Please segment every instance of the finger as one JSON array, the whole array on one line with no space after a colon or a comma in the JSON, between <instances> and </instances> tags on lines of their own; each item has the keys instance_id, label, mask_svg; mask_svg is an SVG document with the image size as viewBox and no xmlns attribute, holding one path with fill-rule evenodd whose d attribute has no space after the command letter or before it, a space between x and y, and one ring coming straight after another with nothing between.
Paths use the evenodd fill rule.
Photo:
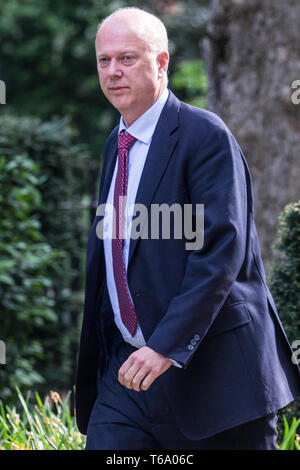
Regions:
<instances>
[{"instance_id":1,"label":"finger","mask_svg":"<svg viewBox=\"0 0 300 470\"><path fill-rule=\"evenodd\" d=\"M138 372L140 368L137 363L133 363L129 369L124 373L123 373L122 377L123 381L123 383L121 384L130 389L132 388L132 381L135 376Z\"/></svg>"},{"instance_id":2,"label":"finger","mask_svg":"<svg viewBox=\"0 0 300 470\"><path fill-rule=\"evenodd\" d=\"M124 377L127 372L131 367L133 363L132 359L129 357L122 365L119 370L118 373L118 381L122 384L120 385L124 385Z\"/></svg>"},{"instance_id":3,"label":"finger","mask_svg":"<svg viewBox=\"0 0 300 470\"><path fill-rule=\"evenodd\" d=\"M152 384L158 376L158 374L154 374L152 371L145 376L140 385L140 390L144 391L148 390L148 389Z\"/></svg>"},{"instance_id":4,"label":"finger","mask_svg":"<svg viewBox=\"0 0 300 470\"><path fill-rule=\"evenodd\" d=\"M148 369L142 368L144 369L141 369L136 373L131 382L131 388L136 391L140 391L141 389L141 384L142 382L149 373L150 372L149 369Z\"/></svg>"},{"instance_id":5,"label":"finger","mask_svg":"<svg viewBox=\"0 0 300 470\"><path fill-rule=\"evenodd\" d=\"M162 374L171 366L172 363L169 359L164 365L159 368L153 369L148 372L150 373L146 375L144 379L140 385L140 390L144 391L148 389L156 379L158 377Z\"/></svg>"}]
</instances>

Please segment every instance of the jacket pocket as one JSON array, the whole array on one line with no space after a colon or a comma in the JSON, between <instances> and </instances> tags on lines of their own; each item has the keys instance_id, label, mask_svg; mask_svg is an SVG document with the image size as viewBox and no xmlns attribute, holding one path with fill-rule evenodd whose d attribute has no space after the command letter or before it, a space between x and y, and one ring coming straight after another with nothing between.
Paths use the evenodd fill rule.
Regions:
<instances>
[{"instance_id":1,"label":"jacket pocket","mask_svg":"<svg viewBox=\"0 0 300 470\"><path fill-rule=\"evenodd\" d=\"M247 324L251 321L251 317L246 305L244 302L238 302L221 308L216 319L213 323L208 332L206 336L209 337L215 336L221 334Z\"/></svg>"}]
</instances>

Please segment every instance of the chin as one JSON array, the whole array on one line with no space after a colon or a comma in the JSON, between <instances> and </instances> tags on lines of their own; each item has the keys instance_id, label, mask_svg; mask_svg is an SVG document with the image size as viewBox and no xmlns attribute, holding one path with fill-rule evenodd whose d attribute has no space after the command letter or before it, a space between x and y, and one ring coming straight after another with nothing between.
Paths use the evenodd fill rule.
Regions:
<instances>
[{"instance_id":1,"label":"chin","mask_svg":"<svg viewBox=\"0 0 300 470\"><path fill-rule=\"evenodd\" d=\"M126 97L117 97L113 96L110 100L114 107L121 113L131 108L131 101L127 99L124 98Z\"/></svg>"}]
</instances>

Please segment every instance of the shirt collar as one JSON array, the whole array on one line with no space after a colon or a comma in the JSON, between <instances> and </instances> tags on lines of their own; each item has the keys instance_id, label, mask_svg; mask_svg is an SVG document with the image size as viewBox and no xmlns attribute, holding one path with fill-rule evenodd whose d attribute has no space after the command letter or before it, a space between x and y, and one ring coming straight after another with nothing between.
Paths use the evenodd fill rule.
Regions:
<instances>
[{"instance_id":1,"label":"shirt collar","mask_svg":"<svg viewBox=\"0 0 300 470\"><path fill-rule=\"evenodd\" d=\"M125 130L138 140L142 141L143 143L148 144L153 134L160 115L165 104L168 98L169 91L166 87L161 95L153 105L149 108L135 121L127 128L121 115L119 127L119 133L123 130Z\"/></svg>"}]
</instances>

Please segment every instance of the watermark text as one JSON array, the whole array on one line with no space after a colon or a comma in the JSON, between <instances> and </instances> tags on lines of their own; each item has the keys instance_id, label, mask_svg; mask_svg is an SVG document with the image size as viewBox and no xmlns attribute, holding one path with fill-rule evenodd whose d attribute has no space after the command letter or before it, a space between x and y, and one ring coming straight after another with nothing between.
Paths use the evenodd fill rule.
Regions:
<instances>
[{"instance_id":1,"label":"watermark text","mask_svg":"<svg viewBox=\"0 0 300 470\"><path fill-rule=\"evenodd\" d=\"M198 250L202 248L204 243L204 204L182 204L176 203L169 205L165 203L161 204L151 204L150 210L145 205L136 203L126 207L126 196L120 196L119 201L119 211L118 215L113 204L102 204L97 207L96 215L103 218L97 223L96 232L99 239L107 239L123 238L124 234L123 229L127 227L124 223L124 209L125 207L126 219L130 221L130 239L135 240L139 238L156 240L160 239L169 240L171 239L186 240L185 246L187 250Z\"/></svg>"},{"instance_id":2,"label":"watermark text","mask_svg":"<svg viewBox=\"0 0 300 470\"><path fill-rule=\"evenodd\" d=\"M294 80L291 85L292 89L296 90L291 94L291 100L294 105L296 105L300 104L300 79L296 80Z\"/></svg>"},{"instance_id":3,"label":"watermark text","mask_svg":"<svg viewBox=\"0 0 300 470\"><path fill-rule=\"evenodd\" d=\"M291 360L292 360L293 364L300 364L300 339L296 340L294 340L291 345L293 350L295 350L293 353Z\"/></svg>"},{"instance_id":4,"label":"watermark text","mask_svg":"<svg viewBox=\"0 0 300 470\"><path fill-rule=\"evenodd\" d=\"M2 364L6 364L6 346L4 341L0 340L0 365Z\"/></svg>"},{"instance_id":5,"label":"watermark text","mask_svg":"<svg viewBox=\"0 0 300 470\"><path fill-rule=\"evenodd\" d=\"M0 104L6 104L6 86L4 81L0 80Z\"/></svg>"}]
</instances>

